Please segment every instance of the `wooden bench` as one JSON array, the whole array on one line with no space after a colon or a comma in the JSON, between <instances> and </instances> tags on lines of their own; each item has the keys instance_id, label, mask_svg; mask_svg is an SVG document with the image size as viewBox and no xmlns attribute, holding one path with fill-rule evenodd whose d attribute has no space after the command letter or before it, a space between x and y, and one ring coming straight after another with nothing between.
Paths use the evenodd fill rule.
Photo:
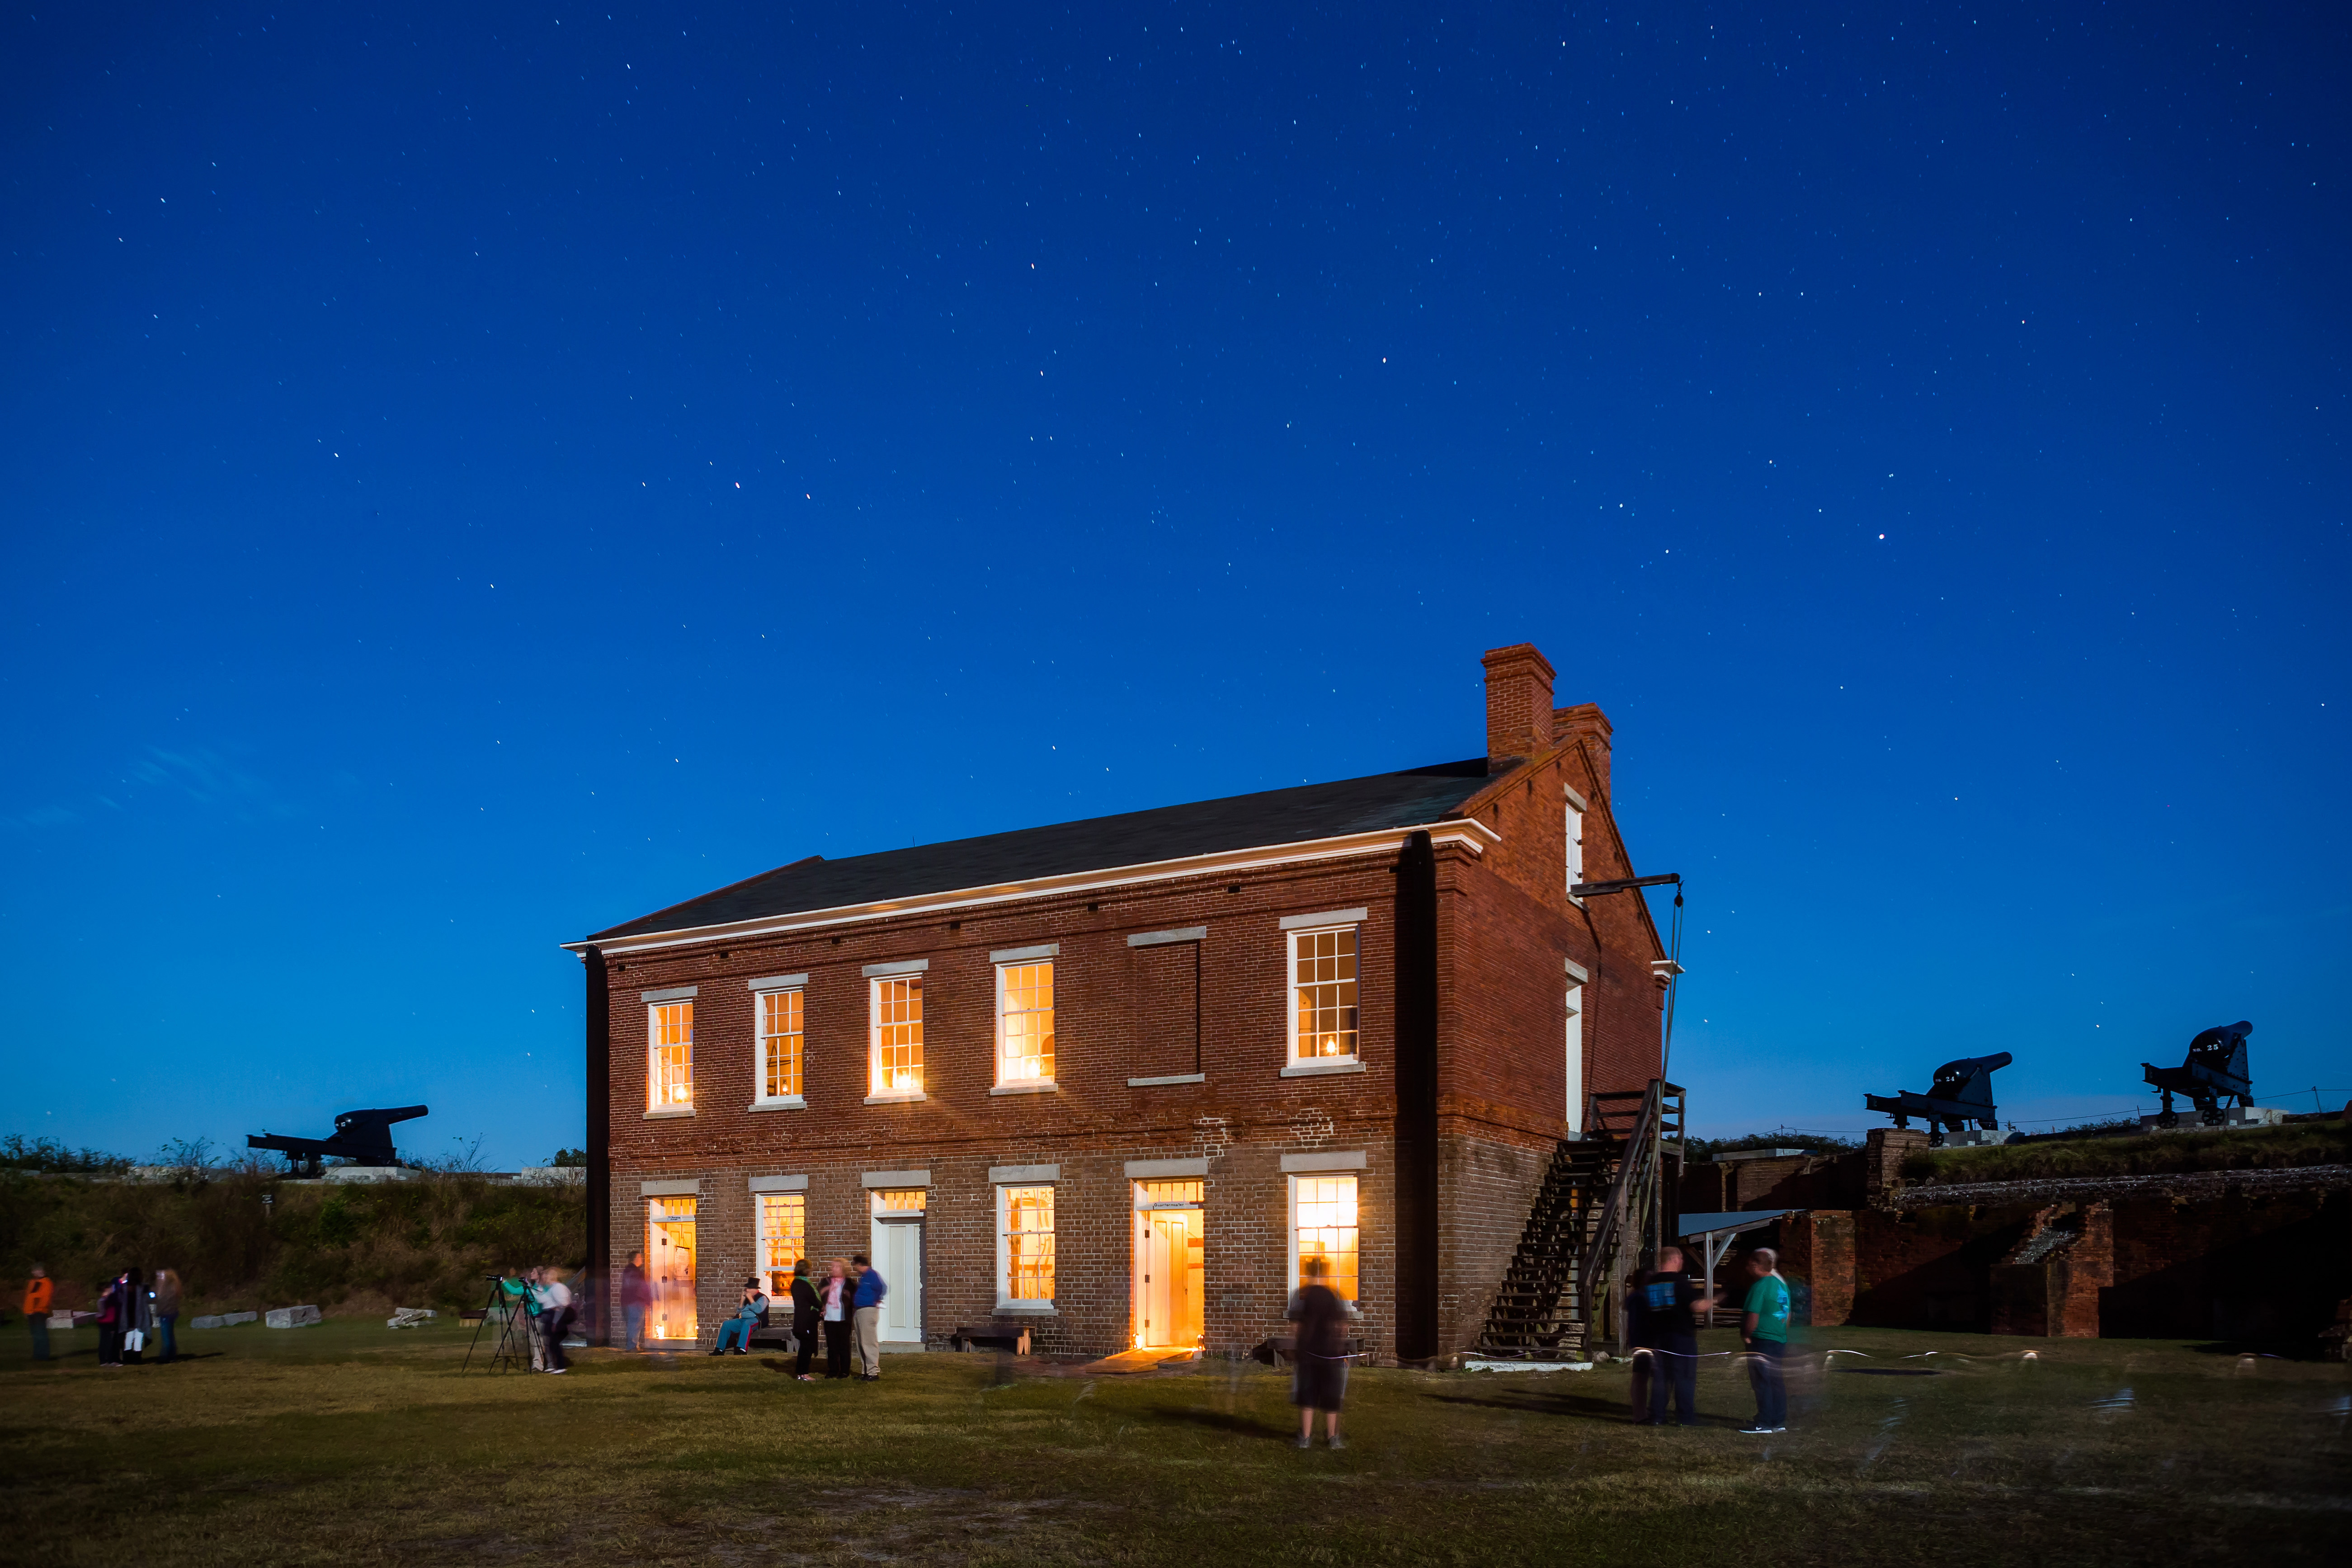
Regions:
<instances>
[{"instance_id":1,"label":"wooden bench","mask_svg":"<svg viewBox=\"0 0 2352 1568\"><path fill-rule=\"evenodd\" d=\"M959 1352L973 1345L1007 1351L1024 1357L1032 1352L1031 1326L1025 1322L999 1321L986 1326L958 1326L950 1336L950 1345Z\"/></svg>"},{"instance_id":2,"label":"wooden bench","mask_svg":"<svg viewBox=\"0 0 2352 1568\"><path fill-rule=\"evenodd\" d=\"M765 1327L753 1327L747 1338L747 1348L772 1348L782 1353L796 1354L799 1349L798 1341L788 1323L773 1323Z\"/></svg>"}]
</instances>

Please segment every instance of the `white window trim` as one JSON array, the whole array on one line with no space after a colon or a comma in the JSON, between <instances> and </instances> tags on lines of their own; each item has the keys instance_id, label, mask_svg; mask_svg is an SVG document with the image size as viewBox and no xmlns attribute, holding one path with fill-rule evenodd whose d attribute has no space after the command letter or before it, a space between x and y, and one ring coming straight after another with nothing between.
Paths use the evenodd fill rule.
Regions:
<instances>
[{"instance_id":1,"label":"white window trim","mask_svg":"<svg viewBox=\"0 0 2352 1568\"><path fill-rule=\"evenodd\" d=\"M994 1293L996 1312L1018 1315L1058 1315L1054 1299L1013 1298L1005 1293L1010 1276L1011 1235L1009 1194L1017 1189L1045 1187L1054 1190L1054 1236L1058 1239L1061 1204L1057 1180L1024 1180L994 1184L997 1241ZM1055 1273L1057 1289L1059 1281L1059 1259L1057 1244Z\"/></svg>"},{"instance_id":2,"label":"white window trim","mask_svg":"<svg viewBox=\"0 0 2352 1568\"><path fill-rule=\"evenodd\" d=\"M1585 826L1588 814L1582 798L1569 791L1569 804L1563 808L1565 888L1571 888L1585 880L1584 856ZM1584 899L1570 893L1570 902L1580 908Z\"/></svg>"},{"instance_id":3,"label":"white window trim","mask_svg":"<svg viewBox=\"0 0 2352 1568\"><path fill-rule=\"evenodd\" d=\"M766 995L796 993L802 994L802 1069L803 1085L806 1072L806 1013L805 975L788 977L801 982L797 985L753 981L754 1037L753 1045L754 1092L748 1111L802 1110L806 1108L805 1095L769 1096L763 1092L767 1078L767 1037L762 1026Z\"/></svg>"},{"instance_id":4,"label":"white window trim","mask_svg":"<svg viewBox=\"0 0 2352 1568\"><path fill-rule=\"evenodd\" d=\"M688 1098L683 1104L656 1103L653 1099L655 1082L654 1061L658 1013L663 1006L685 1005L691 1010L695 1005L695 987L681 987L665 991L643 993L646 1028L646 1116L651 1119L693 1115L695 1104L695 1086L693 1039L693 1020L689 1019L686 1060Z\"/></svg>"},{"instance_id":5,"label":"white window trim","mask_svg":"<svg viewBox=\"0 0 2352 1568\"><path fill-rule=\"evenodd\" d=\"M880 1053L879 990L884 984L922 973L928 966L928 960L905 964L870 965L866 968L868 1000L868 1091L863 1103L873 1105L927 1100L929 1081L928 989L926 985L924 1021L926 1036L922 1073L924 1088L913 1090L884 1090L877 1088Z\"/></svg>"},{"instance_id":6,"label":"white window trim","mask_svg":"<svg viewBox=\"0 0 2352 1568\"><path fill-rule=\"evenodd\" d=\"M1359 921L1311 926L1286 927L1284 933L1285 946L1283 1002L1286 1022L1286 1052L1281 1076L1289 1077L1365 1070L1362 1056L1362 1010L1363 944L1361 918L1365 911L1356 910ZM1336 931L1355 932L1358 998L1357 1051L1344 1056L1302 1058L1298 1056L1297 949L1299 940Z\"/></svg>"},{"instance_id":7,"label":"white window trim","mask_svg":"<svg viewBox=\"0 0 2352 1568\"><path fill-rule=\"evenodd\" d=\"M1298 1240L1299 1226L1297 1189L1301 1180L1322 1180L1343 1175L1354 1179L1357 1186L1358 1223L1358 1290L1362 1289L1362 1217L1363 1179L1359 1171L1350 1168L1286 1173L1286 1245L1287 1258L1288 1293L1295 1294L1301 1287ZM1360 1295L1349 1305L1360 1309Z\"/></svg>"},{"instance_id":8,"label":"white window trim","mask_svg":"<svg viewBox=\"0 0 2352 1568\"><path fill-rule=\"evenodd\" d=\"M1571 979L1578 982L1566 987L1563 1056L1565 1079L1565 1118L1570 1140L1580 1139L1584 1136L1581 1123L1584 1106L1583 1061L1585 1043L1583 1026L1583 989L1581 973L1570 964Z\"/></svg>"},{"instance_id":9,"label":"white window trim","mask_svg":"<svg viewBox=\"0 0 2352 1568\"><path fill-rule=\"evenodd\" d=\"M991 955L994 961L995 1034L993 1082L990 1092L994 1095L1059 1092L1056 1078L1009 1080L1005 1077L1005 1025L1006 1010L1005 972L1008 967L1045 964L1058 970L1059 943L1026 949L1001 951ZM1059 1054L1057 1035L1055 1062L1058 1072ZM1058 1016L1058 988L1054 1014Z\"/></svg>"},{"instance_id":10,"label":"white window trim","mask_svg":"<svg viewBox=\"0 0 2352 1568\"><path fill-rule=\"evenodd\" d=\"M755 1184L751 1188L754 1235L753 1262L750 1273L761 1280L764 1289L769 1271L766 1261L769 1251L767 1227L768 1206L764 1200L769 1197L796 1197L800 1199L803 1260L808 1257L808 1215L804 1178L802 1186L796 1188L780 1187L763 1188ZM771 1303L773 1310L774 1298L771 1295Z\"/></svg>"}]
</instances>

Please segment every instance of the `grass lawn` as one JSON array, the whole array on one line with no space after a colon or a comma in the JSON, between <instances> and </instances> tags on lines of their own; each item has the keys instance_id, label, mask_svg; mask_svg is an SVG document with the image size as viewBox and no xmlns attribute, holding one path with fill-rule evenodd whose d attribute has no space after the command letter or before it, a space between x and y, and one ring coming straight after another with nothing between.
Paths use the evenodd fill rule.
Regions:
<instances>
[{"instance_id":1,"label":"grass lawn","mask_svg":"<svg viewBox=\"0 0 2352 1568\"><path fill-rule=\"evenodd\" d=\"M2168 1342L2038 1341L1868 1330L1818 1331L1810 1348L1866 1351L1791 1378L1792 1431L1763 1439L1733 1430L1751 1411L1742 1376L1718 1359L1700 1377L1703 1430L1631 1426L1623 1368L1538 1375L1363 1371L1350 1387L1347 1451L1295 1452L1286 1379L1249 1363L1124 1379L1017 1373L1003 1386L986 1353L891 1356L881 1384L797 1384L761 1358L582 1353L572 1375L460 1373L467 1333L343 1321L292 1331L249 1325L183 1336L193 1362L113 1371L96 1367L93 1331L58 1336L60 1363L32 1363L20 1326L0 1346L0 1439L8 1458L0 1560L31 1563L435 1563L564 1559L608 1565L690 1563L2176 1563L2224 1557L2277 1563L2352 1562L2352 1376L2343 1365L2241 1359Z\"/></svg>"}]
</instances>

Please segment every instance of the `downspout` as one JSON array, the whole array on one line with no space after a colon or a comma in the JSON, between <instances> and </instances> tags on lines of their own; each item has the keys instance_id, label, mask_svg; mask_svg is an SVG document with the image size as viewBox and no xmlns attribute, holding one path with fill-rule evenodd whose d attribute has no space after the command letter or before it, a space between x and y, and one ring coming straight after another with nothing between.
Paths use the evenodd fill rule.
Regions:
<instances>
[{"instance_id":1,"label":"downspout","mask_svg":"<svg viewBox=\"0 0 2352 1568\"><path fill-rule=\"evenodd\" d=\"M582 952L585 983L586 1174L588 1279L593 1308L593 1320L587 1326L591 1344L610 1344L614 1306L609 1289L611 1234L610 1112L611 1046L608 979L604 954L592 944Z\"/></svg>"}]
</instances>

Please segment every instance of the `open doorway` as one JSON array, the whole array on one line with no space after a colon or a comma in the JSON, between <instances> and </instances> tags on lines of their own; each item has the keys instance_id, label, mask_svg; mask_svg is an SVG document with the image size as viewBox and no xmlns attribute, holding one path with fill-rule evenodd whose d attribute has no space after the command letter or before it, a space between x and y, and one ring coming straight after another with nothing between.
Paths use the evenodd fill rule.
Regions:
<instances>
[{"instance_id":1,"label":"open doorway","mask_svg":"<svg viewBox=\"0 0 2352 1568\"><path fill-rule=\"evenodd\" d=\"M699 1336L697 1292L697 1198L693 1196L658 1196L648 1199L646 1254L652 1298L646 1328L647 1338L669 1344L696 1342Z\"/></svg>"},{"instance_id":2,"label":"open doorway","mask_svg":"<svg viewBox=\"0 0 2352 1568\"><path fill-rule=\"evenodd\" d=\"M1204 1325L1204 1183L1197 1179L1134 1182L1134 1342L1139 1349L1193 1350L1202 1343Z\"/></svg>"}]
</instances>

